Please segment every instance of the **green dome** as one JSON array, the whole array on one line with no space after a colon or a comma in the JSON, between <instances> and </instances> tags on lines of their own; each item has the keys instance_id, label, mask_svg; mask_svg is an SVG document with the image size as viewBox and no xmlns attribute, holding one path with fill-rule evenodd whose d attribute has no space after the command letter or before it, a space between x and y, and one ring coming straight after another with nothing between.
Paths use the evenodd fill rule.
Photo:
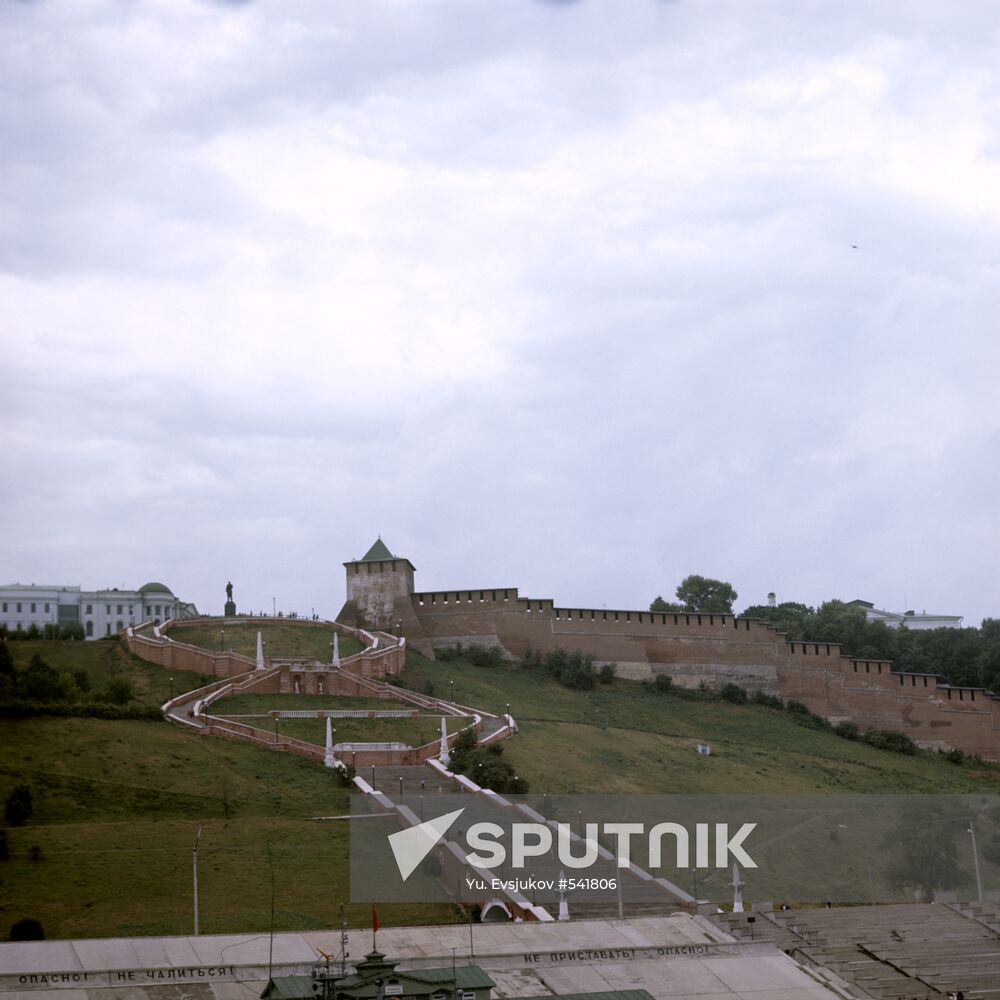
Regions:
<instances>
[{"instance_id":1,"label":"green dome","mask_svg":"<svg viewBox=\"0 0 1000 1000\"><path fill-rule=\"evenodd\" d=\"M174 596L169 588L160 582L150 582L145 584L138 589L138 593L165 593Z\"/></svg>"}]
</instances>

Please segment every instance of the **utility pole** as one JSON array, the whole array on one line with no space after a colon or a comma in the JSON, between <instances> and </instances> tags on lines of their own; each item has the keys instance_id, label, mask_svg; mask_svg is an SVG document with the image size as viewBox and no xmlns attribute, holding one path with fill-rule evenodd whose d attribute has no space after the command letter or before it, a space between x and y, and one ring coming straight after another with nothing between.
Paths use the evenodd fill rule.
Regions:
<instances>
[{"instance_id":1,"label":"utility pole","mask_svg":"<svg viewBox=\"0 0 1000 1000\"><path fill-rule=\"evenodd\" d=\"M194 916L194 935L198 936L200 932L199 927L199 908L198 885L198 861L197 859L198 847L203 826L199 825L195 843L193 850L193 894Z\"/></svg>"},{"instance_id":2,"label":"utility pole","mask_svg":"<svg viewBox=\"0 0 1000 1000\"><path fill-rule=\"evenodd\" d=\"M974 828L974 823L970 819L966 830L970 835L972 839L972 849L977 888L978 902L983 903L983 891L980 867Z\"/></svg>"}]
</instances>

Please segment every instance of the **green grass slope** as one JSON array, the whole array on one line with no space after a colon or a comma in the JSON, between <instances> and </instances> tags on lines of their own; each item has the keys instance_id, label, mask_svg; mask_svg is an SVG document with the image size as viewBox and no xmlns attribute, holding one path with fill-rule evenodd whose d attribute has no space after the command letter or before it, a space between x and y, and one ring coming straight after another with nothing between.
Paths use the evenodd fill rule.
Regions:
<instances>
[{"instance_id":1,"label":"green grass slope","mask_svg":"<svg viewBox=\"0 0 1000 1000\"><path fill-rule=\"evenodd\" d=\"M167 723L35 718L0 724L0 795L5 798L14 784L29 784L33 792L34 814L25 826L7 829L10 857L0 864L0 934L24 916L39 919L48 937L83 937L134 934L184 934L192 930L192 850L199 825L203 827L199 853L201 932L266 931L270 912L269 843L276 884L276 928L301 929L335 926L342 903L349 923L362 926L371 915L367 903L348 904L348 824L343 821L317 821L310 818L348 813L348 793L328 770L292 755L189 733ZM457 919L457 912L448 906L387 904L379 910L384 923L434 923Z\"/></svg>"},{"instance_id":2,"label":"green grass slope","mask_svg":"<svg viewBox=\"0 0 1000 1000\"><path fill-rule=\"evenodd\" d=\"M501 714L509 703L520 733L504 744L504 755L533 791L643 793L957 792L1000 789L1000 766L969 761L957 766L936 753L923 752L910 756L875 749L802 724L786 711L753 705L736 705L714 699L699 700L683 692L656 694L636 682L618 680L590 691L573 691L542 675L513 665L481 668L463 660L435 663L410 650L402 682L413 689L448 696L453 682L456 701ZM713 755L705 758L694 753L697 741L711 744Z\"/></svg>"},{"instance_id":3,"label":"green grass slope","mask_svg":"<svg viewBox=\"0 0 1000 1000\"><path fill-rule=\"evenodd\" d=\"M300 621L294 624L251 619L244 622L220 624L199 622L188 625L180 623L171 627L167 633L173 640L202 647L209 650L228 649L252 658L256 656L257 631L261 632L265 655L312 658L324 662L330 662L332 654L333 629L327 624ZM338 645L341 658L361 651L363 645L351 635L340 633Z\"/></svg>"}]
</instances>

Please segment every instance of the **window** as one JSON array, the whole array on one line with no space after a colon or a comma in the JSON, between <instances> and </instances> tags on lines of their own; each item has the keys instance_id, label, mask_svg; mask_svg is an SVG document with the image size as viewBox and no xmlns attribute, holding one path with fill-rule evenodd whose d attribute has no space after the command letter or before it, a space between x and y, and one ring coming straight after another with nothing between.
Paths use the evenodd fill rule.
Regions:
<instances>
[{"instance_id":1,"label":"window","mask_svg":"<svg viewBox=\"0 0 1000 1000\"><path fill-rule=\"evenodd\" d=\"M2 609L5 614L8 610L8 603L3 601L2 605Z\"/></svg>"},{"instance_id":2,"label":"window","mask_svg":"<svg viewBox=\"0 0 1000 1000\"><path fill-rule=\"evenodd\" d=\"M22 610L22 604L21 602L17 602L16 609L19 614Z\"/></svg>"},{"instance_id":3,"label":"window","mask_svg":"<svg viewBox=\"0 0 1000 1000\"><path fill-rule=\"evenodd\" d=\"M476 1000L476 995L475 991L467 990L460 991L460 996L461 1000Z\"/></svg>"},{"instance_id":4,"label":"window","mask_svg":"<svg viewBox=\"0 0 1000 1000\"><path fill-rule=\"evenodd\" d=\"M147 616L151 614L151 606L146 606L145 609L145 613Z\"/></svg>"},{"instance_id":5,"label":"window","mask_svg":"<svg viewBox=\"0 0 1000 1000\"><path fill-rule=\"evenodd\" d=\"M46 602L44 606L44 610L46 613L50 612L50 603Z\"/></svg>"},{"instance_id":6,"label":"window","mask_svg":"<svg viewBox=\"0 0 1000 1000\"><path fill-rule=\"evenodd\" d=\"M107 605L106 606L106 614L110 615L111 613L111 605L109 604Z\"/></svg>"},{"instance_id":7,"label":"window","mask_svg":"<svg viewBox=\"0 0 1000 1000\"><path fill-rule=\"evenodd\" d=\"M31 602L31 612L34 613L36 612L36 602Z\"/></svg>"},{"instance_id":8,"label":"window","mask_svg":"<svg viewBox=\"0 0 1000 1000\"><path fill-rule=\"evenodd\" d=\"M129 604L128 609L128 610L130 617L133 616L134 612L134 606Z\"/></svg>"},{"instance_id":9,"label":"window","mask_svg":"<svg viewBox=\"0 0 1000 1000\"><path fill-rule=\"evenodd\" d=\"M107 624L106 622L106 635L110 636L111 634L111 625L109 621Z\"/></svg>"},{"instance_id":10,"label":"window","mask_svg":"<svg viewBox=\"0 0 1000 1000\"><path fill-rule=\"evenodd\" d=\"M119 604L116 608L116 614L121 615L123 612L123 606Z\"/></svg>"},{"instance_id":11,"label":"window","mask_svg":"<svg viewBox=\"0 0 1000 1000\"><path fill-rule=\"evenodd\" d=\"M86 637L92 637L94 633L93 630L93 622L89 620L86 624Z\"/></svg>"},{"instance_id":12,"label":"window","mask_svg":"<svg viewBox=\"0 0 1000 1000\"><path fill-rule=\"evenodd\" d=\"M86 607L86 614L90 615L91 614L93 613L93 605L91 604L87 604Z\"/></svg>"},{"instance_id":13,"label":"window","mask_svg":"<svg viewBox=\"0 0 1000 1000\"><path fill-rule=\"evenodd\" d=\"M157 605L156 607L155 605L155 614L158 618L159 617L161 613L161 606Z\"/></svg>"},{"instance_id":14,"label":"window","mask_svg":"<svg viewBox=\"0 0 1000 1000\"><path fill-rule=\"evenodd\" d=\"M116 632L120 632L124 629L123 622L120 620L116 622Z\"/></svg>"}]
</instances>

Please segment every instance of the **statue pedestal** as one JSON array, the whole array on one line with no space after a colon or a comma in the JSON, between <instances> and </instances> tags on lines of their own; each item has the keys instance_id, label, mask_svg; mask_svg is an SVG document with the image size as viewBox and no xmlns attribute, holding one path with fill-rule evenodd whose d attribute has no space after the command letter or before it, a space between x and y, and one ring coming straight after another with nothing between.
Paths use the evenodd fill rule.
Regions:
<instances>
[{"instance_id":1,"label":"statue pedestal","mask_svg":"<svg viewBox=\"0 0 1000 1000\"><path fill-rule=\"evenodd\" d=\"M230 600L231 601L227 601L224 607L224 617L235 617L237 613L236 610L236 606L234 602Z\"/></svg>"}]
</instances>

